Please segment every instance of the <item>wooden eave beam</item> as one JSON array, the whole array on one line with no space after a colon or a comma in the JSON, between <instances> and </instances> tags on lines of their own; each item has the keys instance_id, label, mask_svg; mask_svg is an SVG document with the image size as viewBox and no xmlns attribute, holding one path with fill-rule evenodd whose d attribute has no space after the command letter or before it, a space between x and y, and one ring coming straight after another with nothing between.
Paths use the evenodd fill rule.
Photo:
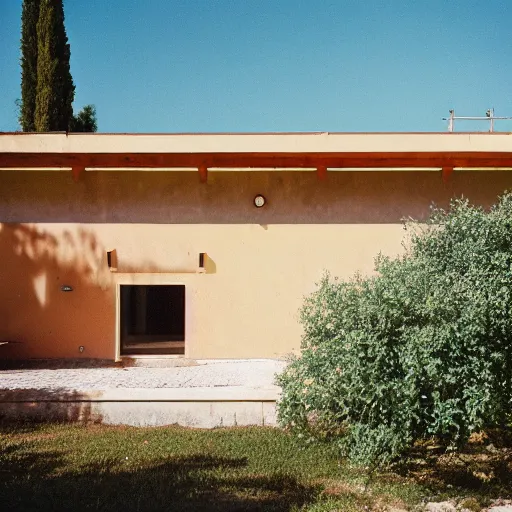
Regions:
<instances>
[{"instance_id":1,"label":"wooden eave beam","mask_svg":"<svg viewBox=\"0 0 512 512\"><path fill-rule=\"evenodd\" d=\"M317 167L317 176L319 180L325 180L327 176L327 168L325 165L321 165Z\"/></svg>"},{"instance_id":2,"label":"wooden eave beam","mask_svg":"<svg viewBox=\"0 0 512 512\"><path fill-rule=\"evenodd\" d=\"M208 167L204 164L202 164L198 166L198 168L200 180L201 183L205 183L207 182L208 174Z\"/></svg>"},{"instance_id":3,"label":"wooden eave beam","mask_svg":"<svg viewBox=\"0 0 512 512\"><path fill-rule=\"evenodd\" d=\"M408 152L404 153L390 152L368 153L215 153L194 154L190 153L12 153L0 153L0 168L67 167L72 169L99 168L153 168L192 167L200 169L200 174L204 176L204 169L211 167L234 168L266 167L313 168L320 169L319 174L324 173L323 168L383 168L418 167L450 169L457 167L512 167L512 152L462 152L454 153L438 152L418 153Z\"/></svg>"},{"instance_id":4,"label":"wooden eave beam","mask_svg":"<svg viewBox=\"0 0 512 512\"><path fill-rule=\"evenodd\" d=\"M85 171L84 167L74 166L76 167L72 167L72 172L73 180L76 182L78 182L80 178L81 173Z\"/></svg>"},{"instance_id":5,"label":"wooden eave beam","mask_svg":"<svg viewBox=\"0 0 512 512\"><path fill-rule=\"evenodd\" d=\"M448 183L452 174L454 170L454 168L452 167L443 167L442 170L442 178L444 183Z\"/></svg>"}]
</instances>

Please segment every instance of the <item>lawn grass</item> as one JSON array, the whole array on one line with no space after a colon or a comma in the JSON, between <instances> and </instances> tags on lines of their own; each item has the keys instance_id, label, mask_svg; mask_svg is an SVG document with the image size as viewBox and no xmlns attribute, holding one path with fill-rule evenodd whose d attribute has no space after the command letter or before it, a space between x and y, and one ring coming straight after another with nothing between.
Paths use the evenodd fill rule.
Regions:
<instances>
[{"instance_id":1,"label":"lawn grass","mask_svg":"<svg viewBox=\"0 0 512 512\"><path fill-rule=\"evenodd\" d=\"M479 500L495 497L505 497L512 483L500 485L500 496L491 494L499 491L483 480L481 486L469 487L452 473L453 485L444 480L442 471L432 470L432 465L419 464L419 469L412 466L408 474L389 473L377 475L365 491L366 473L350 467L326 446L301 447L291 436L277 429L256 427L209 430L197 430L175 427L153 428L112 427L99 425L25 424L0 427L0 510L22 510L181 511L336 511L385 510L389 507L411 509L426 497L465 496L476 494ZM505 481L511 473L502 475ZM467 471L466 465L458 470Z\"/></svg>"}]
</instances>

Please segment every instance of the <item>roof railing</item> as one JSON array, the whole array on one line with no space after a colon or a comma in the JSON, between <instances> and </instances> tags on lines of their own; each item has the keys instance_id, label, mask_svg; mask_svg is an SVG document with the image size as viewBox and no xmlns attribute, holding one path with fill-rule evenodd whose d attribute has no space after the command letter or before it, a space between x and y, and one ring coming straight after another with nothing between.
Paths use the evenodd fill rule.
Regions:
<instances>
[{"instance_id":1,"label":"roof railing","mask_svg":"<svg viewBox=\"0 0 512 512\"><path fill-rule=\"evenodd\" d=\"M490 122L490 127L489 132L494 132L494 120L511 120L512 117L496 117L494 114L494 108L491 108L486 111L485 117L465 116L455 116L455 113L453 109L449 111L450 115L448 118L442 118L448 121L448 131L453 133L454 129L454 120L485 121Z\"/></svg>"}]
</instances>

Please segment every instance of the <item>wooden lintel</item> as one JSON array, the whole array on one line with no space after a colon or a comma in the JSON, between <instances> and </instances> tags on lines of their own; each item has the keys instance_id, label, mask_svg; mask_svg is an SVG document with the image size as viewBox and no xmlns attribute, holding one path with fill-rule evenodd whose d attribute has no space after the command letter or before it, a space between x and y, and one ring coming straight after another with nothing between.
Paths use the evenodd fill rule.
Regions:
<instances>
[{"instance_id":1,"label":"wooden lintel","mask_svg":"<svg viewBox=\"0 0 512 512\"><path fill-rule=\"evenodd\" d=\"M206 165L200 165L198 168L200 180L201 183L205 183L207 182L208 174L208 169Z\"/></svg>"},{"instance_id":2,"label":"wooden lintel","mask_svg":"<svg viewBox=\"0 0 512 512\"><path fill-rule=\"evenodd\" d=\"M318 166L317 169L317 176L319 180L325 180L327 177L327 167L325 166Z\"/></svg>"},{"instance_id":3,"label":"wooden lintel","mask_svg":"<svg viewBox=\"0 0 512 512\"><path fill-rule=\"evenodd\" d=\"M452 174L454 170L454 168L452 167L443 167L442 170L442 178L444 183L448 183Z\"/></svg>"}]
</instances>

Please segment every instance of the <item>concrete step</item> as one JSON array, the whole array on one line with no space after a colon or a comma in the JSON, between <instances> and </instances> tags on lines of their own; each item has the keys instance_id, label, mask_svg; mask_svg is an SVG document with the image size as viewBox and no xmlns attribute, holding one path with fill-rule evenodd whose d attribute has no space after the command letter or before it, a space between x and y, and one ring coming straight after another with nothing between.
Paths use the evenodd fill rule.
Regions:
<instances>
[{"instance_id":1,"label":"concrete step","mask_svg":"<svg viewBox=\"0 0 512 512\"><path fill-rule=\"evenodd\" d=\"M243 386L225 386L223 387L191 388L115 388L103 390L73 390L17 389L0 391L0 422L26 420L85 422L91 422L115 425L150 426L178 425L199 428L211 428L231 426L247 426L251 425L276 426L276 401L279 395L279 388L275 386L263 388L250 388Z\"/></svg>"}]
</instances>

